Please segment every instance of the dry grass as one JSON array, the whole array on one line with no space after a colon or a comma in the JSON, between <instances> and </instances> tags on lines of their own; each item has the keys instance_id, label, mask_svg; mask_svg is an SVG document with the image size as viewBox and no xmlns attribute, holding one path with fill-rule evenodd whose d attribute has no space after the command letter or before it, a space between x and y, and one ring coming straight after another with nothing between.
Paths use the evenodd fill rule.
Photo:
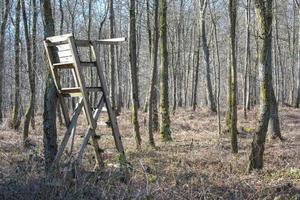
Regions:
<instances>
[{"instance_id":1,"label":"dry grass","mask_svg":"<svg viewBox=\"0 0 300 200\"><path fill-rule=\"evenodd\" d=\"M50 184L43 173L42 134L42 127L41 120L38 120L37 129L31 133L31 148L25 151L21 147L21 133L13 132L4 125L0 130L0 199L275 199L300 199L300 111L289 108L280 108L281 125L283 136L288 139L284 142L268 140L266 144L264 169L250 174L246 173L247 162L253 130L255 126L256 115L255 111L251 111L247 120L242 119L242 112L239 112L239 127L240 131L239 138L239 153L235 156L230 153L230 143L226 136L218 136L217 129L216 116L205 110L194 112L187 110L178 110L175 116L172 116L172 130L173 142L167 143L159 142L159 136L155 135L157 143L157 149L153 149L147 145L147 131L145 127L145 114L141 113L140 121L143 140L142 150L136 151L133 131L130 122L130 112L125 112L119 118L119 126L122 134L128 160L132 165L129 182L126 184L120 181L120 174L117 169L109 167L116 159L113 141L110 130L103 122L107 119L102 117L99 127L101 137L100 146L105 149L105 153L107 168L103 172L85 173L72 184L58 185ZM92 169L94 163L92 147L89 146L84 156L83 165L84 169ZM78 134L83 136L85 122L81 121L78 126ZM59 131L61 136L65 129L61 128ZM80 142L80 135L76 141L77 146Z\"/></svg>"}]
</instances>

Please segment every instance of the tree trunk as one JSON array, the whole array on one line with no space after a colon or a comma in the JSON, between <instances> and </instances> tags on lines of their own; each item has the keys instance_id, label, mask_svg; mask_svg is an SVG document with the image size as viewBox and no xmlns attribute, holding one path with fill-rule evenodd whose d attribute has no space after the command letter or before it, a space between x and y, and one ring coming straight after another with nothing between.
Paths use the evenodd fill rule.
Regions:
<instances>
[{"instance_id":1,"label":"tree trunk","mask_svg":"<svg viewBox=\"0 0 300 200\"><path fill-rule=\"evenodd\" d=\"M115 105L116 107L115 98L115 60L115 47L114 45L110 45L110 83L111 81L110 90L110 98L112 106L112 108L115 112ZM115 21L114 10L114 1L112 0L110 0L109 8L109 12L110 16L109 15L110 27L110 38L114 38L115 37L114 28Z\"/></svg>"},{"instance_id":2,"label":"tree trunk","mask_svg":"<svg viewBox=\"0 0 300 200\"><path fill-rule=\"evenodd\" d=\"M57 140L56 117L57 95L57 91L54 82L49 71L48 72L46 83L46 87L44 97L44 104L43 123L44 137L43 135L44 148L45 166L46 172L48 172L57 152ZM41 7L43 16L44 34L44 38L52 36L55 34L54 29L54 21L52 15L51 2L48 0L41 0ZM45 60L45 64L46 64L48 69L49 69L48 62L49 61ZM46 56L43 57L46 58Z\"/></svg>"},{"instance_id":3,"label":"tree trunk","mask_svg":"<svg viewBox=\"0 0 300 200\"><path fill-rule=\"evenodd\" d=\"M122 47L119 47L117 51L117 68L118 66L119 70L117 70L117 77L118 93L118 98L116 108L116 115L118 115L120 114L122 109L123 103L122 96L123 98L122 83L122 77L123 73L121 69L123 69L122 60L123 53L122 52Z\"/></svg>"},{"instance_id":4,"label":"tree trunk","mask_svg":"<svg viewBox=\"0 0 300 200\"><path fill-rule=\"evenodd\" d=\"M178 103L178 107L182 107L183 102L182 101L182 86L183 82L182 73L182 67L183 67L181 63L181 52L184 51L182 47L181 41L181 37L183 28L183 0L180 0L180 8L179 21L177 25L177 58L176 63L177 81L178 97L177 95Z\"/></svg>"},{"instance_id":5,"label":"tree trunk","mask_svg":"<svg viewBox=\"0 0 300 200\"><path fill-rule=\"evenodd\" d=\"M13 114L12 121L12 126L14 129L18 129L20 125L20 112L19 114L20 108L20 102L21 104L20 97L20 73L19 75L20 67L20 18L21 0L17 0L16 4L16 8L15 27L15 90Z\"/></svg>"},{"instance_id":6,"label":"tree trunk","mask_svg":"<svg viewBox=\"0 0 300 200\"><path fill-rule=\"evenodd\" d=\"M268 131L273 139L278 138L282 140L283 139L281 135L279 119L278 110L278 104L275 95L274 90L272 85L271 84L270 92L270 119L269 124ZM272 83L272 75L270 78L271 83Z\"/></svg>"},{"instance_id":7,"label":"tree trunk","mask_svg":"<svg viewBox=\"0 0 300 200\"><path fill-rule=\"evenodd\" d=\"M161 117L160 130L160 134L163 141L168 141L172 140L171 135L170 123L169 108L169 100L168 83L169 79L168 68L169 68L168 63L168 53L167 42L168 44L167 35L167 4L166 0L160 0L159 6L160 6L159 12L160 28L160 56L161 60L160 75L160 113Z\"/></svg>"},{"instance_id":8,"label":"tree trunk","mask_svg":"<svg viewBox=\"0 0 300 200\"><path fill-rule=\"evenodd\" d=\"M216 112L216 107L213 95L211 80L210 71L210 60L209 58L210 54L207 42L206 34L205 15L207 5L207 1L209 0L201 0L200 2L201 16L200 20L201 28L201 35L204 59L206 67L206 85L207 101L209 109L213 112Z\"/></svg>"},{"instance_id":9,"label":"tree trunk","mask_svg":"<svg viewBox=\"0 0 300 200\"><path fill-rule=\"evenodd\" d=\"M298 73L297 86L297 90L295 103L295 107L298 108L299 108L300 102L300 26L298 25L299 26L298 35ZM300 3L299 1L295 1L296 5L297 3L298 16L298 20L300 20Z\"/></svg>"},{"instance_id":10,"label":"tree trunk","mask_svg":"<svg viewBox=\"0 0 300 200\"><path fill-rule=\"evenodd\" d=\"M32 0L32 9L33 13L32 26L32 64L33 76L33 80L32 84L33 84L32 90L33 94L32 99L32 110L31 123L32 129L35 129L35 116L36 98L36 86L35 82L36 78L35 72L36 68L37 52L37 38L37 21L38 13L37 9L36 0Z\"/></svg>"},{"instance_id":11,"label":"tree trunk","mask_svg":"<svg viewBox=\"0 0 300 200\"><path fill-rule=\"evenodd\" d=\"M172 38L170 42L171 44L171 71L172 69L171 73L173 76L172 75L173 81L173 101L172 112L174 115L176 110L177 104L177 68L174 63L174 55L175 43Z\"/></svg>"},{"instance_id":12,"label":"tree trunk","mask_svg":"<svg viewBox=\"0 0 300 200\"><path fill-rule=\"evenodd\" d=\"M1 48L0 55L0 95L0 123L4 122L3 121L2 106L3 88L2 88L4 69L4 61L5 43L5 32L7 24L10 8L10 4L9 0L5 0L5 9L2 20L0 31L0 50Z\"/></svg>"},{"instance_id":13,"label":"tree trunk","mask_svg":"<svg viewBox=\"0 0 300 200\"><path fill-rule=\"evenodd\" d=\"M238 153L237 131L237 77L236 44L236 26L237 4L237 0L230 0L229 5L230 30L230 61L228 73L228 103L229 109L227 115L227 126L229 131L231 142L231 147L232 153Z\"/></svg>"},{"instance_id":14,"label":"tree trunk","mask_svg":"<svg viewBox=\"0 0 300 200\"><path fill-rule=\"evenodd\" d=\"M63 9L62 0L59 0L59 8L61 17L60 20L60 31L59 32L61 36L63 33L64 19L64 13Z\"/></svg>"},{"instance_id":15,"label":"tree trunk","mask_svg":"<svg viewBox=\"0 0 300 200\"><path fill-rule=\"evenodd\" d=\"M194 88L192 99L193 99L192 103L193 111L195 111L197 106L197 95L198 85L199 73L200 55L200 29L198 25L200 23L197 23L196 28L195 47L194 55L195 59L195 63L194 78L195 76L193 83L194 81L194 85L193 90Z\"/></svg>"},{"instance_id":16,"label":"tree trunk","mask_svg":"<svg viewBox=\"0 0 300 200\"><path fill-rule=\"evenodd\" d=\"M153 132L159 131L158 130L158 121L157 100L158 87L157 83L158 81L157 79L158 71L157 58L158 52L159 32L158 28L159 24L158 23L158 18L159 2L160 1L156 0L154 2L154 8L155 12L154 17L154 33L153 37L152 58L152 73L150 89L149 101L148 118L148 127L149 141L150 145L155 146L155 140L154 142Z\"/></svg>"},{"instance_id":17,"label":"tree trunk","mask_svg":"<svg viewBox=\"0 0 300 200\"><path fill-rule=\"evenodd\" d=\"M247 119L247 109L249 100L246 100L250 98L249 97L248 95L250 90L249 78L250 79L249 73L250 61L250 30L251 12L251 7L250 9L251 4L251 0L247 0L246 11L246 19L245 17L246 25L246 30L247 28L246 35L245 61L245 65L244 84L243 103L244 118Z\"/></svg>"},{"instance_id":18,"label":"tree trunk","mask_svg":"<svg viewBox=\"0 0 300 200\"><path fill-rule=\"evenodd\" d=\"M256 16L258 24L259 36L259 41L260 45L259 50L259 66L260 88L260 113L259 122L255 133L253 137L251 153L250 152L248 170L251 171L255 169L261 169L263 166L263 159L264 147L270 114L270 110L272 98L272 34L272 0L262 1L264 0L255 0L255 8Z\"/></svg>"},{"instance_id":19,"label":"tree trunk","mask_svg":"<svg viewBox=\"0 0 300 200\"><path fill-rule=\"evenodd\" d=\"M30 120L32 115L33 107L33 100L35 93L34 77L32 67L32 60L31 43L29 34L29 30L27 20L26 10L24 0L22 0L22 12L23 20L25 35L26 45L27 61L28 73L30 89L30 99L28 107L25 114L24 126L23 133L23 141L25 148L28 139L29 131Z\"/></svg>"},{"instance_id":20,"label":"tree trunk","mask_svg":"<svg viewBox=\"0 0 300 200\"><path fill-rule=\"evenodd\" d=\"M131 91L132 99L132 120L134 127L137 149L140 149L141 145L141 139L139 127L138 116L139 101L138 92L138 74L137 63L136 42L136 27L135 0L130 0L129 3L129 23L130 21L129 28L129 54L131 73L131 81L132 87Z\"/></svg>"},{"instance_id":21,"label":"tree trunk","mask_svg":"<svg viewBox=\"0 0 300 200\"><path fill-rule=\"evenodd\" d=\"M220 71L221 68L220 63L219 47L218 40L218 35L216 23L216 18L214 17L212 12L210 8L211 21L212 19L214 34L214 39L216 51L217 57L217 66L218 64L217 71L218 75L217 82L217 105L218 123L218 132L220 136L221 134L221 122L220 105L220 85L221 87L220 79L221 81L220 76L221 76Z\"/></svg>"}]
</instances>

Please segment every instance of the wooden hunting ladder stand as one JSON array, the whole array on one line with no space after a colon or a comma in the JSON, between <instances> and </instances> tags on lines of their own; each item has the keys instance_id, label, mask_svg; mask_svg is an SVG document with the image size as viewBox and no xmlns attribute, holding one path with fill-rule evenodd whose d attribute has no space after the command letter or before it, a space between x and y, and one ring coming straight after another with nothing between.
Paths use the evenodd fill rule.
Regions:
<instances>
[{"instance_id":1,"label":"wooden hunting ladder stand","mask_svg":"<svg viewBox=\"0 0 300 200\"><path fill-rule=\"evenodd\" d=\"M103 161L101 153L103 151L99 148L98 139L96 133L97 121L104 106L106 106L110 121L114 140L116 148L120 156L120 163L125 162L125 154L115 114L112 108L108 95L108 91L103 71L100 64L100 60L99 56L96 52L97 45L115 45L126 40L123 38L119 38L93 41L85 40L75 40L72 34L67 34L65 35L49 37L44 41L44 45L49 63L51 74L58 92L58 96L67 129L62 140L52 166L58 167L61 159L67 146L67 158L69 165L74 165L78 166L81 163L82 155L91 137L95 154L96 164L99 166L103 165ZM76 127L78 118L81 110L84 110L84 114L88 122L88 126L81 144L79 148L75 153L75 157L73 153L72 155ZM101 86L95 86L87 87L83 71L85 67L94 67ZM71 70L75 86L76 87L62 87L59 70L63 69ZM69 116L69 111L64 97L79 98L78 102L71 116ZM85 48L89 50L90 54L90 58L89 62L84 62L80 60L79 48ZM102 95L97 105L94 107L91 103L88 95L92 93Z\"/></svg>"}]
</instances>

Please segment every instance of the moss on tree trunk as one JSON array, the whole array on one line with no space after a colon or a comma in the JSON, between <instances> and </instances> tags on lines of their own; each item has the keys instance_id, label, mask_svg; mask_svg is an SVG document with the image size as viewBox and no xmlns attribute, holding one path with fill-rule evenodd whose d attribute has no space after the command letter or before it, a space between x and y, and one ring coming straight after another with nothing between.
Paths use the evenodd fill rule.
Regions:
<instances>
[{"instance_id":1,"label":"moss on tree trunk","mask_svg":"<svg viewBox=\"0 0 300 200\"><path fill-rule=\"evenodd\" d=\"M160 134L163 141L168 141L172 140L171 136L170 123L169 108L169 104L168 79L169 81L168 72L168 68L169 68L168 64L167 35L167 4L166 0L160 0L159 4L160 8L159 10L160 26L160 56L161 60L160 75L160 111L161 117L160 130Z\"/></svg>"},{"instance_id":2,"label":"moss on tree trunk","mask_svg":"<svg viewBox=\"0 0 300 200\"><path fill-rule=\"evenodd\" d=\"M228 92L227 96L228 100L228 108L227 113L226 122L230 137L231 143L231 149L232 153L238 153L237 129L237 71L236 48L236 25L237 5L237 1L235 0L230 0L229 5L230 30L230 50L228 72Z\"/></svg>"},{"instance_id":3,"label":"moss on tree trunk","mask_svg":"<svg viewBox=\"0 0 300 200\"><path fill-rule=\"evenodd\" d=\"M57 152L57 134L56 123L57 91L54 82L50 73L50 71L48 71L46 86L44 97L44 104L43 123L43 127L44 133L43 138L44 148L45 166L46 172L48 172ZM52 15L51 2L48 0L41 0L41 7L43 16L44 34L44 38L54 35L54 21ZM46 59L44 62L49 70L48 62ZM46 56L43 57L46 58Z\"/></svg>"},{"instance_id":4,"label":"moss on tree trunk","mask_svg":"<svg viewBox=\"0 0 300 200\"><path fill-rule=\"evenodd\" d=\"M14 129L18 129L20 125L20 112L19 114L20 106L20 102L21 104L20 97L20 76L19 72L20 68L20 18L21 0L17 0L16 5L16 9L15 28L15 91L13 112L12 121L12 126Z\"/></svg>"},{"instance_id":5,"label":"moss on tree trunk","mask_svg":"<svg viewBox=\"0 0 300 200\"><path fill-rule=\"evenodd\" d=\"M136 27L135 6L135 0L130 0L129 3L129 18L130 22L129 27L129 54L131 73L131 79L132 89L131 93L132 101L132 120L134 127L135 136L137 148L139 149L141 145L141 138L139 129L138 114L139 105L138 88L138 72L137 63L136 42Z\"/></svg>"},{"instance_id":6,"label":"moss on tree trunk","mask_svg":"<svg viewBox=\"0 0 300 200\"><path fill-rule=\"evenodd\" d=\"M255 0L255 8L256 16L258 24L259 44L259 68L260 90L260 113L259 122L255 133L253 139L251 146L251 152L249 158L248 172L256 169L262 169L263 165L263 160L264 148L270 115L270 111L272 98L272 14L272 0Z\"/></svg>"},{"instance_id":7,"label":"moss on tree trunk","mask_svg":"<svg viewBox=\"0 0 300 200\"><path fill-rule=\"evenodd\" d=\"M148 126L149 142L151 146L155 146L155 140L154 142L153 132L156 132L158 129L157 123L158 119L157 110L157 82L158 68L157 64L158 46L159 33L158 28L158 14L159 2L160 1L156 0L154 2L155 15L154 16L154 30L153 41L152 56L152 66L153 64L152 71L152 75L150 88L149 99L148 120Z\"/></svg>"}]
</instances>

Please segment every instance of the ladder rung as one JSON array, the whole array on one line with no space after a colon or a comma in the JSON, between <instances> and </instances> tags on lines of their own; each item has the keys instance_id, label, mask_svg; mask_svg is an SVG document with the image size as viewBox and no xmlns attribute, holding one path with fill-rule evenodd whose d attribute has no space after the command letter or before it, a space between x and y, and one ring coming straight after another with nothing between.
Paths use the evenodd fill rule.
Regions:
<instances>
[{"instance_id":1,"label":"ladder rung","mask_svg":"<svg viewBox=\"0 0 300 200\"><path fill-rule=\"evenodd\" d=\"M60 89L60 93L65 97L78 97L82 96L81 88L79 87L75 87L73 88L64 88ZM89 92L102 92L102 87L86 87L86 90Z\"/></svg>"},{"instance_id":2,"label":"ladder rung","mask_svg":"<svg viewBox=\"0 0 300 200\"><path fill-rule=\"evenodd\" d=\"M102 92L102 87L86 87L87 91L90 92Z\"/></svg>"},{"instance_id":3,"label":"ladder rung","mask_svg":"<svg viewBox=\"0 0 300 200\"><path fill-rule=\"evenodd\" d=\"M63 62L61 63L55 63L54 62L53 67L63 69L67 69L74 68L74 63L72 62Z\"/></svg>"},{"instance_id":4,"label":"ladder rung","mask_svg":"<svg viewBox=\"0 0 300 200\"><path fill-rule=\"evenodd\" d=\"M75 87L71 88L62 88L59 90L63 93L74 93L81 92L81 91L80 87Z\"/></svg>"},{"instance_id":5,"label":"ladder rung","mask_svg":"<svg viewBox=\"0 0 300 200\"><path fill-rule=\"evenodd\" d=\"M80 62L80 65L83 67L95 67L96 66L96 62Z\"/></svg>"},{"instance_id":6,"label":"ladder rung","mask_svg":"<svg viewBox=\"0 0 300 200\"><path fill-rule=\"evenodd\" d=\"M79 87L76 87L72 88L62 88L60 89L60 93L65 97L78 97L82 96L82 93L80 88Z\"/></svg>"}]
</instances>

